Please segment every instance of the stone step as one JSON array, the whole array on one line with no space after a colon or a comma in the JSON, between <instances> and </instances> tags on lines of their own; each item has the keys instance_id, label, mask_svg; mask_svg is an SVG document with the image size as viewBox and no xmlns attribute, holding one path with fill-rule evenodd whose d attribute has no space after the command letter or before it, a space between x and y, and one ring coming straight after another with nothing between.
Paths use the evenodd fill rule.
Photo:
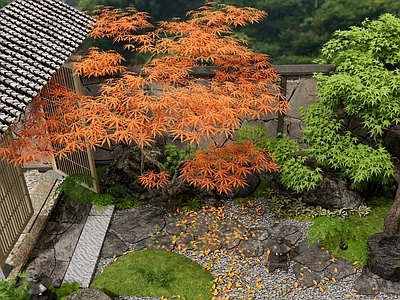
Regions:
<instances>
[{"instance_id":1,"label":"stone step","mask_svg":"<svg viewBox=\"0 0 400 300\"><path fill-rule=\"evenodd\" d=\"M95 207L93 206L88 216L85 224L66 272L64 278L63 282L67 283L78 282L81 287L85 288L89 286L95 271L96 266L99 258L101 249L114 211L114 206L109 206L104 212L100 211Z\"/></svg>"}]
</instances>

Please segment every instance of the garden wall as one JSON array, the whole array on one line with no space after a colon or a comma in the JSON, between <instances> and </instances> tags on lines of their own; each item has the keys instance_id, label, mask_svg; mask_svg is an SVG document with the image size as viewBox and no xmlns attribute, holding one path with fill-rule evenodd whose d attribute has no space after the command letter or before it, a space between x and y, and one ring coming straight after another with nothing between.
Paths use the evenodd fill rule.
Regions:
<instances>
[{"instance_id":1,"label":"garden wall","mask_svg":"<svg viewBox=\"0 0 400 300\"><path fill-rule=\"evenodd\" d=\"M300 117L299 108L308 106L317 95L316 88L317 81L313 77L313 73L328 73L334 70L333 65L326 65L309 64L305 65L273 65L281 77L280 85L283 93L286 97L290 104L290 107L284 116L274 115L268 116L262 120L250 123L266 126L268 135L274 137L279 132L286 134L291 138L296 140L301 137L301 131L303 123ZM108 78L82 78L83 90L85 94L96 95L99 91L99 84ZM102 160L105 164L108 160L107 155L115 156L119 149L100 149L97 151L97 162ZM194 76L207 78L212 75L213 67L198 67L193 70Z\"/></svg>"}]
</instances>

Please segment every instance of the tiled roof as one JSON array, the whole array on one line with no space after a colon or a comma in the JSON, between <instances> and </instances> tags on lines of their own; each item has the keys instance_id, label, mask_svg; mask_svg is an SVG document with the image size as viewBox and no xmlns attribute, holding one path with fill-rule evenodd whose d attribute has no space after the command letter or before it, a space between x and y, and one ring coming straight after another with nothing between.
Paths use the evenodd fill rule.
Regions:
<instances>
[{"instance_id":1,"label":"tiled roof","mask_svg":"<svg viewBox=\"0 0 400 300\"><path fill-rule=\"evenodd\" d=\"M37 94L52 76L68 59L83 41L89 32L87 25L95 20L70 6L58 0L16 0L0 10L0 134L6 130L23 112L26 106Z\"/></svg>"}]
</instances>

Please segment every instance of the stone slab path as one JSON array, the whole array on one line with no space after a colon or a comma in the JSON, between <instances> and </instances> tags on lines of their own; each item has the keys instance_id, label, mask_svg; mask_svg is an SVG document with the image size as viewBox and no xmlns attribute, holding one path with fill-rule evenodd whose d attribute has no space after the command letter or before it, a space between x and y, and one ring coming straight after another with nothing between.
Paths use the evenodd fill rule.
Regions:
<instances>
[{"instance_id":1,"label":"stone slab path","mask_svg":"<svg viewBox=\"0 0 400 300\"><path fill-rule=\"evenodd\" d=\"M96 207L92 207L81 233L77 244L72 256L64 277L63 282L71 283L75 281L79 283L81 287L87 288L89 286L96 268L100 252L102 248L104 239L114 210L114 206L111 206L104 211L99 211Z\"/></svg>"},{"instance_id":2,"label":"stone slab path","mask_svg":"<svg viewBox=\"0 0 400 300\"><path fill-rule=\"evenodd\" d=\"M53 286L58 286L62 283L76 246L89 214L91 207L90 205L79 204L71 201L62 196L58 201L49 219L47 224L30 256L27 264L25 270L31 274L39 274L42 272L51 278Z\"/></svg>"}]
</instances>

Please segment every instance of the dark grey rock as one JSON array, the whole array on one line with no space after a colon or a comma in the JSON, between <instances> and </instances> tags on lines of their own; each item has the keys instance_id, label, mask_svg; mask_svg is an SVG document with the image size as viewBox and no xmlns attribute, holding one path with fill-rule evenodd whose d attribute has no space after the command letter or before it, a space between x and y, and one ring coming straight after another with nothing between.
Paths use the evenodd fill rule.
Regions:
<instances>
[{"instance_id":1,"label":"dark grey rock","mask_svg":"<svg viewBox=\"0 0 400 300\"><path fill-rule=\"evenodd\" d=\"M243 240L240 242L238 247L240 252L244 254L244 256L249 257L258 257L263 255L265 250L264 245L265 244L257 239L249 239L247 240Z\"/></svg>"},{"instance_id":2,"label":"dark grey rock","mask_svg":"<svg viewBox=\"0 0 400 300\"><path fill-rule=\"evenodd\" d=\"M351 275L355 273L355 271L354 266L347 261L343 259L337 259L324 270L324 276L330 279L335 278L336 280L340 280Z\"/></svg>"},{"instance_id":3,"label":"dark grey rock","mask_svg":"<svg viewBox=\"0 0 400 300\"><path fill-rule=\"evenodd\" d=\"M249 174L246 178L247 185L245 186L236 188L229 196L232 198L242 198L247 197L254 193L261 181L258 175L256 174Z\"/></svg>"},{"instance_id":4,"label":"dark grey rock","mask_svg":"<svg viewBox=\"0 0 400 300\"><path fill-rule=\"evenodd\" d=\"M91 205L87 204L83 204L75 202L69 199L65 195L61 195L49 219L49 222L60 223L79 223L84 224L91 208Z\"/></svg>"},{"instance_id":5,"label":"dark grey rock","mask_svg":"<svg viewBox=\"0 0 400 300\"><path fill-rule=\"evenodd\" d=\"M296 226L292 225L285 224L279 223L275 223L272 227L267 229L269 233L270 236L275 237L280 237L284 238L289 241L291 245L295 245L302 236L302 232Z\"/></svg>"},{"instance_id":6,"label":"dark grey rock","mask_svg":"<svg viewBox=\"0 0 400 300\"><path fill-rule=\"evenodd\" d=\"M305 241L300 243L291 254L291 259L300 264L307 267L311 270L316 272L320 272L326 269L332 262L333 256L324 250L319 243L314 243L308 247Z\"/></svg>"},{"instance_id":7,"label":"dark grey rock","mask_svg":"<svg viewBox=\"0 0 400 300\"><path fill-rule=\"evenodd\" d=\"M119 256L120 255L128 250L128 246L126 245L124 241L121 240L119 236L118 236L113 232L108 231L105 238L101 251L101 257L107 258L111 258L115 255Z\"/></svg>"},{"instance_id":8,"label":"dark grey rock","mask_svg":"<svg viewBox=\"0 0 400 300\"><path fill-rule=\"evenodd\" d=\"M45 249L39 249L35 248L32 252L25 270L27 272L30 274L38 274L43 273L50 277L55 269L56 264L55 255L55 251L53 248Z\"/></svg>"},{"instance_id":9,"label":"dark grey rock","mask_svg":"<svg viewBox=\"0 0 400 300\"><path fill-rule=\"evenodd\" d=\"M371 272L366 272L357 278L354 283L354 288L359 294L364 295L375 295L379 293L380 291L380 287L379 287L377 279L379 278L378 276L374 276Z\"/></svg>"},{"instance_id":10,"label":"dark grey rock","mask_svg":"<svg viewBox=\"0 0 400 300\"><path fill-rule=\"evenodd\" d=\"M165 225L164 211L162 209L152 206L148 205L146 206L142 206L136 209L125 212L118 212L114 213L119 216L112 219L110 227L120 233L120 234L126 243L131 244L138 242L155 234L163 229Z\"/></svg>"},{"instance_id":11,"label":"dark grey rock","mask_svg":"<svg viewBox=\"0 0 400 300\"><path fill-rule=\"evenodd\" d=\"M102 291L98 289L94 288L88 288L86 289L78 290L67 297L66 300L112 300L112 298L110 297Z\"/></svg>"},{"instance_id":12,"label":"dark grey rock","mask_svg":"<svg viewBox=\"0 0 400 300\"><path fill-rule=\"evenodd\" d=\"M295 275L301 287L311 287L317 285L320 281L320 276L314 272L310 269L300 264L296 263L293 266L293 272Z\"/></svg>"},{"instance_id":13,"label":"dark grey rock","mask_svg":"<svg viewBox=\"0 0 400 300\"><path fill-rule=\"evenodd\" d=\"M61 234L56 236L54 243L55 256L56 260L69 261L71 258L75 249L76 245L78 241L83 228L84 224L78 224L72 224Z\"/></svg>"},{"instance_id":14,"label":"dark grey rock","mask_svg":"<svg viewBox=\"0 0 400 300\"><path fill-rule=\"evenodd\" d=\"M172 217L167 217L166 219L166 223L165 228L164 230L168 233L172 235L178 235L182 232L185 232L186 230L186 225L177 223L177 220Z\"/></svg>"},{"instance_id":15,"label":"dark grey rock","mask_svg":"<svg viewBox=\"0 0 400 300\"><path fill-rule=\"evenodd\" d=\"M260 241L263 241L267 239L270 235L267 229L265 228L251 228L248 230L248 234L250 238L256 239Z\"/></svg>"},{"instance_id":16,"label":"dark grey rock","mask_svg":"<svg viewBox=\"0 0 400 300\"><path fill-rule=\"evenodd\" d=\"M113 162L108 167L102 178L103 191L114 186L120 186L124 188L127 194L141 200L151 200L160 201L164 200L160 191L156 191L152 194L149 193L147 189L143 188L137 179L141 174L141 148L136 145L131 145L122 150L120 154L116 156ZM162 148L154 146L150 153L155 160L161 160L163 156L163 152ZM152 170L158 172L159 170L155 164L148 159L144 159L144 170Z\"/></svg>"},{"instance_id":17,"label":"dark grey rock","mask_svg":"<svg viewBox=\"0 0 400 300\"><path fill-rule=\"evenodd\" d=\"M56 260L55 262L54 271L53 269L52 273L47 273L50 274L52 281L52 285L57 288L60 287L63 282L65 274L68 268L70 261L66 261Z\"/></svg>"},{"instance_id":18,"label":"dark grey rock","mask_svg":"<svg viewBox=\"0 0 400 300\"><path fill-rule=\"evenodd\" d=\"M388 294L396 294L400 295L400 282L395 282L379 278L378 280L377 278L378 285L380 288L381 292Z\"/></svg>"},{"instance_id":19,"label":"dark grey rock","mask_svg":"<svg viewBox=\"0 0 400 300\"><path fill-rule=\"evenodd\" d=\"M372 272L378 275L384 279L396 282L400 281L400 268L394 268L394 266L400 262L400 235L392 236L385 233L379 233L369 237L368 241L368 245L370 249L370 260L369 258L368 266Z\"/></svg>"},{"instance_id":20,"label":"dark grey rock","mask_svg":"<svg viewBox=\"0 0 400 300\"><path fill-rule=\"evenodd\" d=\"M279 194L288 197L297 198L301 197L303 202L309 205L320 206L327 209L354 208L365 204L365 199L355 191L351 190L349 183L342 179L341 179L340 175L327 171L323 173L323 178L317 185L317 187L309 191L302 192L300 195L285 187L281 181L279 173L275 172L268 173L266 177L278 195Z\"/></svg>"}]
</instances>

